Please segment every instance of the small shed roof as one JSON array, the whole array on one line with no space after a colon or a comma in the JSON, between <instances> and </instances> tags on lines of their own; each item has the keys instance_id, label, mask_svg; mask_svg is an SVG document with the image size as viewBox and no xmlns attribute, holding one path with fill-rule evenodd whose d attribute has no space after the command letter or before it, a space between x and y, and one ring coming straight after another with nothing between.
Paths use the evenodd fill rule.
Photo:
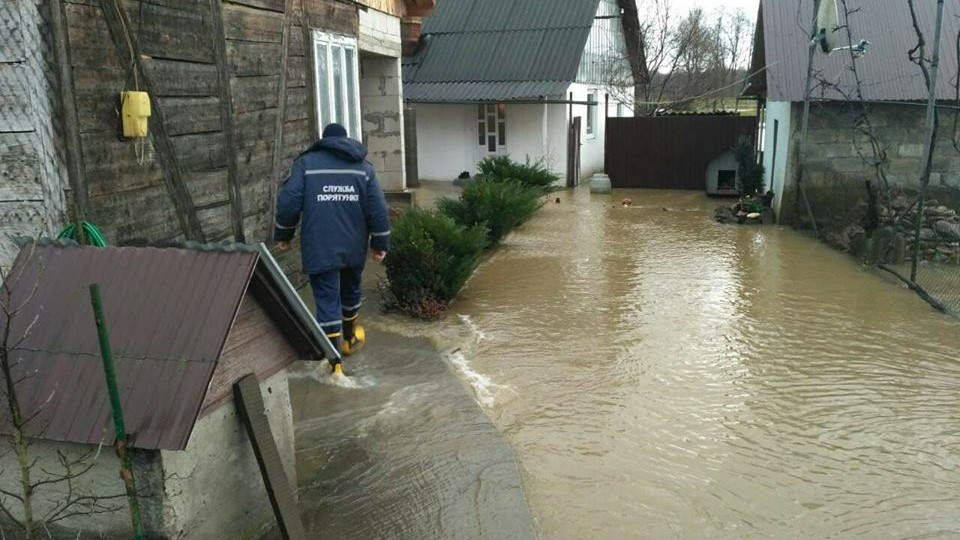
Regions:
<instances>
[{"instance_id":1,"label":"small shed roof","mask_svg":"<svg viewBox=\"0 0 960 540\"><path fill-rule=\"evenodd\" d=\"M415 56L404 59L403 71L405 100L412 102L446 102L562 99L567 88L575 81L599 4L599 0L446 0L440 3L424 25L420 51Z\"/></svg>"},{"instance_id":2,"label":"small shed roof","mask_svg":"<svg viewBox=\"0 0 960 540\"><path fill-rule=\"evenodd\" d=\"M842 12L839 25L848 24L855 44L864 38L870 42L869 51L855 62L864 96L867 101L908 101L927 100L928 92L920 68L909 59L908 52L918 44L908 5L904 0L847 0L848 9L853 13L847 22ZM756 73L743 95L763 97L770 101L804 101L810 28L815 0L761 0L751 71ZM856 84L849 52L839 51L826 56L818 51L816 58L817 79L829 83L816 86L813 97L817 99L838 100L856 99ZM960 27L960 3L947 1L946 5L941 50L941 75L937 90L939 99L955 99L955 85L958 66L956 40ZM937 1L915 2L919 23L928 44L928 52L933 43Z\"/></svg>"},{"instance_id":3,"label":"small shed roof","mask_svg":"<svg viewBox=\"0 0 960 540\"><path fill-rule=\"evenodd\" d=\"M264 246L195 246L191 249L125 248L97 248L49 242L24 246L4 286L10 292L8 305L19 309L9 321L15 381L24 416L35 416L28 426L29 435L50 440L91 444L112 443L114 431L88 286L99 283L117 368L119 388L131 447L174 450L185 449L216 366L245 294L253 294L303 359L321 359L334 351ZM0 426L7 426L6 408L0 408ZM0 312L0 330L7 325L7 316Z\"/></svg>"}]
</instances>

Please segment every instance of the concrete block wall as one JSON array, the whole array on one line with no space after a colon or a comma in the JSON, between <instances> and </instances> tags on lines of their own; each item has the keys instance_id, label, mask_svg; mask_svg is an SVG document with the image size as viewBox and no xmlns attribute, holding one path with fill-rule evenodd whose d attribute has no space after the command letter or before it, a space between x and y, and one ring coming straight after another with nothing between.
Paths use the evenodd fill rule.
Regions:
<instances>
[{"instance_id":1,"label":"concrete block wall","mask_svg":"<svg viewBox=\"0 0 960 540\"><path fill-rule=\"evenodd\" d=\"M361 50L385 56L400 57L402 48L401 39L401 26L399 18L376 10L369 9L359 11L359 45Z\"/></svg>"},{"instance_id":2,"label":"concrete block wall","mask_svg":"<svg viewBox=\"0 0 960 540\"><path fill-rule=\"evenodd\" d=\"M871 163L874 159L870 138L856 125L863 109L859 103L837 102L814 104L811 110L806 167L805 187L816 215L834 217L848 208L866 199L864 180L871 180L877 185L876 173ZM886 156L883 170L890 186L914 189L919 186L925 135L925 106L871 103L867 106L870 129ZM954 145L953 123L950 113L941 113L930 186L960 188L960 152ZM782 216L788 222L792 223L798 162L801 104L794 104L792 118L793 129Z\"/></svg>"},{"instance_id":3,"label":"concrete block wall","mask_svg":"<svg viewBox=\"0 0 960 540\"><path fill-rule=\"evenodd\" d=\"M869 137L855 128L861 105L854 103L832 103L814 107L811 112L809 138L809 158L807 165L811 184L838 174L874 178L874 172L869 162L874 158ZM919 183L926 132L925 123L925 108L921 106L882 104L869 104L868 114L873 133L888 157L884 169L891 185L914 189ZM942 114L934 158L932 183L960 183L960 153L954 145L951 121L948 114Z\"/></svg>"},{"instance_id":4,"label":"concrete block wall","mask_svg":"<svg viewBox=\"0 0 960 540\"><path fill-rule=\"evenodd\" d=\"M368 158L373 165L384 190L402 190L406 188L404 149L402 83L399 57L386 57L366 54L361 56L361 76L360 85L363 138L369 152Z\"/></svg>"},{"instance_id":5,"label":"concrete block wall","mask_svg":"<svg viewBox=\"0 0 960 540\"><path fill-rule=\"evenodd\" d=\"M399 191L406 188L404 155L403 108L401 66L401 24L399 18L373 9L360 11L359 30L359 46L361 50L360 66L361 70L360 87L363 140L369 151L368 159L373 163L383 190Z\"/></svg>"}]
</instances>

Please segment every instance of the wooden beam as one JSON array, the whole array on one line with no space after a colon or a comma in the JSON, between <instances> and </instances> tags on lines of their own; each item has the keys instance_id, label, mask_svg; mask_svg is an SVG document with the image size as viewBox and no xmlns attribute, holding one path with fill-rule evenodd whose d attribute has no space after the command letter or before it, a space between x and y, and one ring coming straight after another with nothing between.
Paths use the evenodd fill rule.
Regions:
<instances>
[{"instance_id":1,"label":"wooden beam","mask_svg":"<svg viewBox=\"0 0 960 540\"><path fill-rule=\"evenodd\" d=\"M214 57L218 73L220 111L222 127L227 150L228 188L234 237L236 242L245 243L242 197L240 186L234 115L228 63L227 58L227 47L223 21L222 0L210 0L211 32L214 43Z\"/></svg>"},{"instance_id":2,"label":"wooden beam","mask_svg":"<svg viewBox=\"0 0 960 540\"><path fill-rule=\"evenodd\" d=\"M286 0L282 21L281 48L281 69L278 93L277 115L275 129L273 155L270 179L269 194L270 221L271 223L276 212L276 200L282 176L281 161L284 155L283 148L283 135L286 112L286 97L287 93L290 32L292 24L290 20L295 0ZM269 243L273 241L273 226L267 226L265 241Z\"/></svg>"},{"instance_id":3,"label":"wooden beam","mask_svg":"<svg viewBox=\"0 0 960 540\"><path fill-rule=\"evenodd\" d=\"M125 63L130 76L139 82L140 89L149 93L152 111L151 128L156 156L160 162L165 183L176 212L183 233L188 240L205 242L205 236L197 214L193 206L191 196L184 183L180 166L177 160L174 148L165 127L163 110L157 96L153 91L153 85L143 65L135 37L132 33L128 14L120 0L100 0L100 6L115 46L121 58L130 59L131 63Z\"/></svg>"},{"instance_id":4,"label":"wooden beam","mask_svg":"<svg viewBox=\"0 0 960 540\"><path fill-rule=\"evenodd\" d=\"M316 69L315 47L313 46L312 31L310 27L307 4L307 0L300 0L301 10L301 19L300 23L303 36L303 44L305 52L307 75L307 96L308 117L310 121L312 139L316 140L320 138L320 131L317 102Z\"/></svg>"},{"instance_id":5,"label":"wooden beam","mask_svg":"<svg viewBox=\"0 0 960 540\"><path fill-rule=\"evenodd\" d=\"M255 374L249 374L234 385L235 402L238 412L250 438L266 489L282 535L285 540L303 540L307 538L297 507L296 500L290 481L285 474L276 444L266 414L258 378Z\"/></svg>"},{"instance_id":6,"label":"wooden beam","mask_svg":"<svg viewBox=\"0 0 960 540\"><path fill-rule=\"evenodd\" d=\"M84 221L90 210L83 157L77 106L75 98L71 64L69 52L66 15L62 0L50 0L51 28L54 45L54 54L61 111L60 118L63 128L63 141L66 151L68 181L71 189L76 222Z\"/></svg>"}]
</instances>

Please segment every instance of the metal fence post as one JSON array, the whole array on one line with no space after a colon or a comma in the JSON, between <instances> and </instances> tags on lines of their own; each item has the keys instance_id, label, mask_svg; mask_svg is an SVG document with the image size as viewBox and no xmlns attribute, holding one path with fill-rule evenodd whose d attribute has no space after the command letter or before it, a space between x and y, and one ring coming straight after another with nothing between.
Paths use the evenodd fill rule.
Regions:
<instances>
[{"instance_id":1,"label":"metal fence post","mask_svg":"<svg viewBox=\"0 0 960 540\"><path fill-rule=\"evenodd\" d=\"M91 300L95 318L107 385L115 428L116 439L114 444L117 455L121 461L121 476L126 490L136 540L141 540L145 538L141 520L139 504L133 473L126 444L126 433L121 402L116 379L116 374L108 331L103 311L99 284L90 284L90 290Z\"/></svg>"},{"instance_id":2,"label":"metal fence post","mask_svg":"<svg viewBox=\"0 0 960 540\"><path fill-rule=\"evenodd\" d=\"M930 77L928 81L929 91L926 120L928 132L923 156L919 198L918 203L911 274L911 281L916 283L921 249L921 230L923 226L923 218L926 193L930 178L934 147L936 139L937 117L936 105L942 31L944 10L944 0L938 0L938 7L934 41L934 50L931 62Z\"/></svg>"}]
</instances>

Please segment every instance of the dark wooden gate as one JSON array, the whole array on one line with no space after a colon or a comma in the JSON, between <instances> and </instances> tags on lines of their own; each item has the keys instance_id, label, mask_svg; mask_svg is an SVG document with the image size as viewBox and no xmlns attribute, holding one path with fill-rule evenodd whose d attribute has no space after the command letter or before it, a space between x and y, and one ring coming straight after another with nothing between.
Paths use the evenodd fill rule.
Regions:
<instances>
[{"instance_id":1,"label":"dark wooden gate","mask_svg":"<svg viewBox=\"0 0 960 540\"><path fill-rule=\"evenodd\" d=\"M580 185L581 162L581 117L573 117L568 127L567 168L567 187L576 187Z\"/></svg>"},{"instance_id":2,"label":"dark wooden gate","mask_svg":"<svg viewBox=\"0 0 960 540\"><path fill-rule=\"evenodd\" d=\"M756 135L757 118L728 115L691 115L683 116L609 118L606 124L606 173L610 176L612 185L617 188L642 188L704 190L706 171L710 162L732 148L740 136L747 136L752 142Z\"/></svg>"}]
</instances>

